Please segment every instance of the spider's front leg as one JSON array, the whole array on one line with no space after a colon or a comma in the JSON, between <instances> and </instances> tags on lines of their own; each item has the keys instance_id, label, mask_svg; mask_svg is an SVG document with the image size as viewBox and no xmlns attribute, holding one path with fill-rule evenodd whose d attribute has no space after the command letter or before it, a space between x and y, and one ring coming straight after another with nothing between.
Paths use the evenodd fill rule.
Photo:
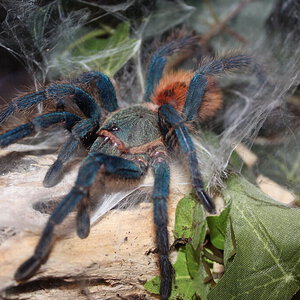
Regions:
<instances>
[{"instance_id":1,"label":"spider's front leg","mask_svg":"<svg viewBox=\"0 0 300 300\"><path fill-rule=\"evenodd\" d=\"M99 123L97 120L89 119L84 119L76 124L72 129L70 136L60 149L56 160L50 167L47 172L44 178L43 185L46 187L51 187L55 185L60 182L63 176L63 168L66 163L71 160L78 148L81 143L87 146L93 142L96 138L96 132L99 127Z\"/></svg>"},{"instance_id":2,"label":"spider's front leg","mask_svg":"<svg viewBox=\"0 0 300 300\"><path fill-rule=\"evenodd\" d=\"M157 151L152 159L152 167L154 175L154 185L153 192L152 196L154 204L154 223L156 227L156 241L158 249L159 255L159 260L161 280L160 291L161 297L163 300L167 299L171 295L173 272L174 274L173 268L169 260L169 245L167 225L168 224L167 199L169 195L170 173L169 166L165 158L165 153Z\"/></svg>"},{"instance_id":3,"label":"spider's front leg","mask_svg":"<svg viewBox=\"0 0 300 300\"><path fill-rule=\"evenodd\" d=\"M40 266L45 260L51 249L54 237L54 232L55 226L61 224L70 212L79 204L79 210L77 216L77 233L80 238L84 238L88 236L90 228L90 220L88 212L88 206L84 202L88 197L89 189L95 181L97 175L100 170L105 173L116 175L126 179L138 179L145 173L147 166L141 163L138 164L132 161L120 157L103 154L101 153L91 152L87 158L83 161L79 170L78 176L74 186L66 197L62 200L49 219L46 225L38 244L35 249L33 256L23 263L18 269L15 274L15 279L18 281L23 281L28 279L33 276Z\"/></svg>"}]
</instances>

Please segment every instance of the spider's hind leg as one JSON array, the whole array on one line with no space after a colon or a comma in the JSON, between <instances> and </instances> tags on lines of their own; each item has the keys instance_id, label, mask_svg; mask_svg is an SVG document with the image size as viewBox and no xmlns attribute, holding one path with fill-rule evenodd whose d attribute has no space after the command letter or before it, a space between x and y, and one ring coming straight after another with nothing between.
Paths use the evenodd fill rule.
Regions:
<instances>
[{"instance_id":1,"label":"spider's hind leg","mask_svg":"<svg viewBox=\"0 0 300 300\"><path fill-rule=\"evenodd\" d=\"M214 60L206 64L205 64L198 69L197 72L203 75L216 75L222 73L226 71L234 70L246 67L247 68L254 64L254 63L251 57L247 55L243 54L233 56L229 57L225 57Z\"/></svg>"},{"instance_id":2,"label":"spider's hind leg","mask_svg":"<svg viewBox=\"0 0 300 300\"><path fill-rule=\"evenodd\" d=\"M261 65L254 60L251 56L244 54L239 54L237 55L220 58L207 63L200 67L197 71L198 73L206 76L211 75L216 75L221 74L227 71L231 71L240 69L245 68L249 69L256 77L259 84L260 85L266 84L269 88L271 85L268 80L266 75Z\"/></svg>"}]
</instances>

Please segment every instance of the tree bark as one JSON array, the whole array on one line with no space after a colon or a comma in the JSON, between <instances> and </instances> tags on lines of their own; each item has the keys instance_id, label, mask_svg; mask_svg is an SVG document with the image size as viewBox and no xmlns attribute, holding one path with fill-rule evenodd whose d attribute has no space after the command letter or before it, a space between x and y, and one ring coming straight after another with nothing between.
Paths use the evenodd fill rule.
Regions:
<instances>
[{"instance_id":1,"label":"tree bark","mask_svg":"<svg viewBox=\"0 0 300 300\"><path fill-rule=\"evenodd\" d=\"M17 154L9 151L1 151L0 156L1 171L0 184L2 195L0 202L0 225L2 229L2 243L0 247L0 282L1 296L5 299L155 299L156 296L148 294L142 286L146 281L159 273L155 248L155 238L153 220L152 203L142 202L128 209L115 209L109 212L91 228L90 234L86 239L82 240L73 233L59 238L55 243L47 261L43 264L34 277L20 285L14 279L14 273L20 264L32 255L48 215L32 209L37 200L42 200L47 203L54 197L58 198L62 196L69 190L76 175L76 168L56 187L47 189L42 186L42 179L48 167L55 160L55 155L51 154L37 156L36 153ZM172 243L175 211L178 200L191 190L189 184L171 188L171 192L168 205L169 219L169 235ZM64 227L72 226L75 213L71 213Z\"/></svg>"}]
</instances>

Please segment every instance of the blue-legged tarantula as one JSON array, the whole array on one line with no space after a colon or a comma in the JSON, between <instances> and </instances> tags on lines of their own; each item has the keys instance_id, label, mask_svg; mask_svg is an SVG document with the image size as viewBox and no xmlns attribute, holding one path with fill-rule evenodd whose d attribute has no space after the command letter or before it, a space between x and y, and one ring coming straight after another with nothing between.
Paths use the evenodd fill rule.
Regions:
<instances>
[{"instance_id":1,"label":"blue-legged tarantula","mask_svg":"<svg viewBox=\"0 0 300 300\"><path fill-rule=\"evenodd\" d=\"M130 180L138 180L151 168L155 178L152 196L154 204L154 221L156 228L156 241L158 249L161 279L160 294L162 299L167 299L171 293L173 273L173 269L169 259L169 253L167 205L170 177L168 158L170 151L182 151L190 171L192 184L196 195L207 211L212 213L216 210L214 204L204 189L195 149L189 132L191 127L186 127L187 123L203 122L209 117L214 116L222 103L221 94L215 83L214 76L225 71L250 66L252 61L247 55L239 55L213 60L197 69L195 72L182 70L165 72L167 57L197 42L197 38L187 37L169 43L159 48L151 57L146 78L146 90L143 103L120 109L118 105L115 90L109 78L101 72L89 72L81 74L78 78L66 83L52 83L43 90L23 96L5 107L0 113L0 124L5 122L11 116L19 112L33 110L40 102L52 107L52 112L33 117L29 123L19 126L0 135L0 147L5 147L19 140L51 126L60 123L70 132L70 136L60 149L56 160L47 173L44 179L44 186L49 187L53 186L61 180L63 167L75 154L80 144L84 145L89 151L87 156L81 164L74 186L56 208L48 221L33 255L18 268L15 274L16 281L24 281L34 275L51 250L54 228L61 223L74 208L78 208L76 223L78 236L83 239L89 235L90 221L88 206L89 190L95 182L98 172L104 176L108 174Z\"/></svg>"}]
</instances>

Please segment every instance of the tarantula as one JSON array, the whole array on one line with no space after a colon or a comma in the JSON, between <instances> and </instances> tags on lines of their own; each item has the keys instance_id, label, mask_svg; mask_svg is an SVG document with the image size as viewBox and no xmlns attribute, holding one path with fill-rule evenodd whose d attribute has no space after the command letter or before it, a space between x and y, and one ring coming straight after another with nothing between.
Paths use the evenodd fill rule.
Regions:
<instances>
[{"instance_id":1,"label":"tarantula","mask_svg":"<svg viewBox=\"0 0 300 300\"><path fill-rule=\"evenodd\" d=\"M159 48L151 57L146 77L146 89L143 103L120 109L118 104L114 87L109 78L101 72L89 72L81 74L77 79L63 83L52 83L43 90L23 96L6 106L0 113L0 124L6 121L10 116L23 111L31 111L41 103L45 104L51 112L32 117L31 121L6 132L0 135L0 147L5 147L39 131L60 123L70 132L70 136L60 149L56 160L47 172L43 182L46 187L55 186L61 179L64 165L74 156L80 143L89 150L87 157L82 161L74 186L53 212L46 225L33 255L19 267L15 274L16 281L24 281L34 275L51 250L55 226L61 223L74 208L78 209L76 221L77 233L80 238L87 238L90 230L90 221L88 205L89 190L96 180L98 173L102 176L110 175L130 180L140 179L151 168L154 175L154 184L152 196L154 204L154 221L156 228L156 242L158 249L161 280L160 293L162 299L167 299L170 295L172 286L173 270L169 257L167 202L169 191L170 174L168 160L170 152L179 151L183 153L191 174L191 180L196 196L208 212L215 213L214 203L204 189L195 148L190 135L191 125L215 115L222 103L221 93L216 85L214 76L225 71L250 66L252 61L247 55L237 55L213 60L198 68L195 72L182 70L166 72L165 68L168 57L179 51L197 43L197 38L187 37L169 43Z\"/></svg>"}]
</instances>

